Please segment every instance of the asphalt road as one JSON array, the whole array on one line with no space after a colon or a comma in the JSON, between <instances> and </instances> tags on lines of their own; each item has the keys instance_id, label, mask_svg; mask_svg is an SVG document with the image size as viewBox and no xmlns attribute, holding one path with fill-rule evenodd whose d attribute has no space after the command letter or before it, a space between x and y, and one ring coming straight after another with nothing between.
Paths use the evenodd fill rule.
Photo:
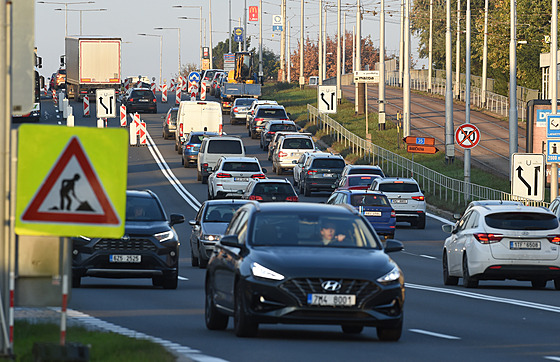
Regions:
<instances>
[{"instance_id":1,"label":"asphalt road","mask_svg":"<svg viewBox=\"0 0 560 362\"><path fill-rule=\"evenodd\" d=\"M367 328L360 335L346 335L336 326L261 325L257 339L236 338L232 330L232 320L226 331L208 331L204 323L204 270L191 267L189 245L190 227L187 222L176 226L182 242L180 252L180 280L177 290L166 290L152 287L151 280L82 278L82 288L73 289L69 307L108 322L188 347L185 353L189 358L199 361L340 361L344 360L363 361L409 361L413 360L430 361L448 360L459 361L488 360L499 361L560 360L560 342L558 338L560 305L559 295L550 281L545 290L533 290L528 282L481 282L479 290L443 286L441 274L441 253L445 234L441 230L442 222L428 217L426 230L410 229L405 223L397 225L396 238L404 242L405 251L391 254L404 272L406 284L405 318L403 334L399 343L378 342L374 328ZM162 170L167 167L189 194L200 203L207 198L207 186L196 181L196 170L182 167L179 155L174 150L173 141L161 139L162 117L169 105L158 105L158 115L142 115L155 147L129 147L128 189L149 188L158 194L168 213L183 213L187 220L194 218L196 203L178 186L173 186ZM243 137L249 155L258 157L270 177L274 177L271 164L258 146L258 141L246 137L245 126L230 126L228 116L224 116L225 132ZM63 123L46 100L43 123L54 124ZM301 201L322 202L329 196L325 193L301 198ZM95 117L85 119L77 115L76 125L95 126ZM81 104L74 104L75 114L81 114ZM109 126L117 126L118 120L109 120ZM156 161L158 151L164 159Z\"/></svg>"}]
</instances>

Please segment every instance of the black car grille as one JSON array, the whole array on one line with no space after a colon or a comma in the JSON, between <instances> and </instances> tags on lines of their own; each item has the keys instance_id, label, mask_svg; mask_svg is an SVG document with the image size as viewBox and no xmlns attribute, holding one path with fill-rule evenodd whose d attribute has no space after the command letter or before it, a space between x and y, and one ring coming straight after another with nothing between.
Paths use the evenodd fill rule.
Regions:
<instances>
[{"instance_id":1,"label":"black car grille","mask_svg":"<svg viewBox=\"0 0 560 362\"><path fill-rule=\"evenodd\" d=\"M379 291L379 287L376 284L366 280L346 279L339 280L330 278L303 278L299 279L292 279L281 284L280 288L291 295L296 298L301 306L307 305L307 298L309 293L333 293L322 289L321 284L326 281L335 280L341 284L341 288L335 292L338 294L351 294L356 295L356 305L361 305L364 301L373 296Z\"/></svg>"},{"instance_id":2,"label":"black car grille","mask_svg":"<svg viewBox=\"0 0 560 362\"><path fill-rule=\"evenodd\" d=\"M155 245L148 239L132 239L128 240L116 239L102 239L94 245L94 250L109 250L113 251L117 250L128 251L156 251L157 249Z\"/></svg>"}]
</instances>

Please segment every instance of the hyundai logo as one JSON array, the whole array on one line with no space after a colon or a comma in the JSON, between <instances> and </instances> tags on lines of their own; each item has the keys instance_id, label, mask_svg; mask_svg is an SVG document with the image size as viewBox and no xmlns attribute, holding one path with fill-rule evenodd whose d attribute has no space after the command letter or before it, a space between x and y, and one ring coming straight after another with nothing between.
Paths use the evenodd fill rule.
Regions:
<instances>
[{"instance_id":1,"label":"hyundai logo","mask_svg":"<svg viewBox=\"0 0 560 362\"><path fill-rule=\"evenodd\" d=\"M321 286L325 291L330 291L332 292L337 291L341 288L341 284L339 282L331 280L330 280L322 283Z\"/></svg>"},{"instance_id":2,"label":"hyundai logo","mask_svg":"<svg viewBox=\"0 0 560 362\"><path fill-rule=\"evenodd\" d=\"M125 234L121 239L126 242L130 241L130 236Z\"/></svg>"}]
</instances>

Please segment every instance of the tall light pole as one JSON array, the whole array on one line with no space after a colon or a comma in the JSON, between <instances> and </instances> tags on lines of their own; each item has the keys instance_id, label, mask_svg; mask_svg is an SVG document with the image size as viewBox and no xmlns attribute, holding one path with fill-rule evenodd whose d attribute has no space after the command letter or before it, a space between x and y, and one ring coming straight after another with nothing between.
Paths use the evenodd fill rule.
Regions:
<instances>
[{"instance_id":1,"label":"tall light pole","mask_svg":"<svg viewBox=\"0 0 560 362\"><path fill-rule=\"evenodd\" d=\"M557 34L558 12L558 4L556 0L552 0L551 34L550 61L549 82L550 86L551 112L553 114L557 114L557 70L558 66L557 51L558 46L557 43L558 39ZM550 199L551 203L558 195L558 164L554 162L551 166Z\"/></svg>"},{"instance_id":2,"label":"tall light pole","mask_svg":"<svg viewBox=\"0 0 560 362\"><path fill-rule=\"evenodd\" d=\"M341 44L341 0L337 0L337 51L336 72L337 94L336 98L339 105L341 102Z\"/></svg>"},{"instance_id":3,"label":"tall light pole","mask_svg":"<svg viewBox=\"0 0 560 362\"><path fill-rule=\"evenodd\" d=\"M72 11L79 12L80 14L79 21L80 19L80 36L82 36L82 12L87 11L85 12L102 11L107 11L107 9L106 8L96 9L68 9L56 8L55 11L63 11L67 12L68 11Z\"/></svg>"},{"instance_id":4,"label":"tall light pole","mask_svg":"<svg viewBox=\"0 0 560 362\"><path fill-rule=\"evenodd\" d=\"M37 1L37 3L42 4L47 4L64 5L65 9L65 36L69 35L68 34L67 17L68 5L89 4L95 3L95 1L90 1L70 2L63 2L43 1Z\"/></svg>"},{"instance_id":5,"label":"tall light pole","mask_svg":"<svg viewBox=\"0 0 560 362\"><path fill-rule=\"evenodd\" d=\"M471 21L471 0L467 0L466 21L466 53L465 57L466 61L466 79L465 102L465 116L466 120L465 123L470 124L470 116L471 106L470 102L471 60ZM467 184L471 181L470 175L471 167L471 149L465 149L464 158L464 180L466 184L467 191L465 194L465 200L468 200L470 192L470 188Z\"/></svg>"},{"instance_id":6,"label":"tall light pole","mask_svg":"<svg viewBox=\"0 0 560 362\"><path fill-rule=\"evenodd\" d=\"M181 73L181 31L180 27L155 27L154 30L177 30L178 32L178 66L179 76Z\"/></svg>"},{"instance_id":7,"label":"tall light pole","mask_svg":"<svg viewBox=\"0 0 560 362\"><path fill-rule=\"evenodd\" d=\"M159 84L162 84L162 43L163 35L157 34L150 34L144 33L140 33L137 35L144 36L155 37L159 37L160 39L160 61L159 80Z\"/></svg>"},{"instance_id":8,"label":"tall light pole","mask_svg":"<svg viewBox=\"0 0 560 362\"><path fill-rule=\"evenodd\" d=\"M304 73L304 43L303 45L304 37L304 31L305 33L304 24L304 0L301 0L300 7L300 65L299 84L300 88L303 88L305 82Z\"/></svg>"},{"instance_id":9,"label":"tall light pole","mask_svg":"<svg viewBox=\"0 0 560 362\"><path fill-rule=\"evenodd\" d=\"M456 38L457 36L456 43L456 77L455 84L456 82L455 88L456 98L459 99L460 97L460 17L460 0L457 0L457 25Z\"/></svg>"},{"instance_id":10,"label":"tall light pole","mask_svg":"<svg viewBox=\"0 0 560 362\"><path fill-rule=\"evenodd\" d=\"M429 63L428 68L428 92L431 93L432 91L432 72L433 72L432 68L433 58L432 60L433 40L433 0L430 0L430 8L429 37L429 42L428 59Z\"/></svg>"},{"instance_id":11,"label":"tall light pole","mask_svg":"<svg viewBox=\"0 0 560 362\"><path fill-rule=\"evenodd\" d=\"M319 29L318 50L318 74L319 78L318 80L318 84L321 85L323 84L323 68L324 66L323 61L323 57L322 55L323 51L322 46L323 48L322 39L323 35L322 24L322 18L323 0L319 0Z\"/></svg>"},{"instance_id":12,"label":"tall light pole","mask_svg":"<svg viewBox=\"0 0 560 362\"><path fill-rule=\"evenodd\" d=\"M411 94L410 87L410 54L411 50L410 37L410 0L406 0L405 3L404 26L404 70L403 79L404 77L403 86L403 137L407 137L410 135L411 121L411 115L410 98Z\"/></svg>"},{"instance_id":13,"label":"tall light pole","mask_svg":"<svg viewBox=\"0 0 560 362\"><path fill-rule=\"evenodd\" d=\"M510 44L509 48L510 76L509 88L510 86L509 99L509 146L510 156L518 151L518 127L517 104L517 81L516 72L517 68L516 49L517 44L516 31L516 0L510 0ZM550 79L557 80L557 73L553 73Z\"/></svg>"},{"instance_id":14,"label":"tall light pole","mask_svg":"<svg viewBox=\"0 0 560 362\"><path fill-rule=\"evenodd\" d=\"M173 8L198 8L200 11L200 16L198 19L200 22L200 50L199 48L200 55L199 60L200 58L200 67L202 70L202 60L203 56L202 51L203 46L202 37L203 32L202 23L203 19L205 22L205 18L203 18L202 13L202 6L181 5L174 5ZM178 17L180 19L196 19L198 18ZM206 26L203 27L206 28ZM230 33L231 35L231 30Z\"/></svg>"},{"instance_id":15,"label":"tall light pole","mask_svg":"<svg viewBox=\"0 0 560 362\"><path fill-rule=\"evenodd\" d=\"M445 117L446 121L445 126L445 158L447 163L452 163L454 160L454 148L453 125L453 105L452 82L452 46L451 23L451 0L446 0L446 83L445 106Z\"/></svg>"},{"instance_id":16,"label":"tall light pole","mask_svg":"<svg viewBox=\"0 0 560 362\"><path fill-rule=\"evenodd\" d=\"M381 0L380 7L380 43L379 47L380 51L379 60L380 64L379 69L379 103L378 112L379 110L378 121L380 129L385 129L385 62L385 23L384 0Z\"/></svg>"},{"instance_id":17,"label":"tall light pole","mask_svg":"<svg viewBox=\"0 0 560 362\"><path fill-rule=\"evenodd\" d=\"M488 13L489 1L485 0L484 26L483 54L482 77L482 84L481 97L483 108L486 104L486 100L487 80L487 61L488 39Z\"/></svg>"},{"instance_id":18,"label":"tall light pole","mask_svg":"<svg viewBox=\"0 0 560 362\"><path fill-rule=\"evenodd\" d=\"M210 41L209 50L209 69L213 69L213 49L212 34L212 9L211 0L209 0L209 43Z\"/></svg>"}]
</instances>

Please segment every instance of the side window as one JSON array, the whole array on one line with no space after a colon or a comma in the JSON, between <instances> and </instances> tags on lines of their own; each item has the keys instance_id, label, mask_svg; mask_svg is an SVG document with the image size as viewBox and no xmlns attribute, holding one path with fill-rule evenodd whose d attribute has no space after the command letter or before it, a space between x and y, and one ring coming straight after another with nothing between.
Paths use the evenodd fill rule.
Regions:
<instances>
[{"instance_id":1,"label":"side window","mask_svg":"<svg viewBox=\"0 0 560 362\"><path fill-rule=\"evenodd\" d=\"M470 218L472 214L472 212L468 212L464 217L460 219L457 225L457 231L460 231L465 230Z\"/></svg>"},{"instance_id":2,"label":"side window","mask_svg":"<svg viewBox=\"0 0 560 362\"><path fill-rule=\"evenodd\" d=\"M242 244L246 244L247 243L247 239L248 223L249 215L247 212L243 212L240 219L239 218L239 223L237 228L235 234L237 234L239 242Z\"/></svg>"},{"instance_id":3,"label":"side window","mask_svg":"<svg viewBox=\"0 0 560 362\"><path fill-rule=\"evenodd\" d=\"M225 235L237 235L236 231L238 227L243 215L246 214L246 211L243 211L238 214L234 216L229 225L225 233Z\"/></svg>"},{"instance_id":4,"label":"side window","mask_svg":"<svg viewBox=\"0 0 560 362\"><path fill-rule=\"evenodd\" d=\"M466 223L465 229L472 229L477 227L478 225L479 216L478 212L474 211L473 211L469 219L467 225Z\"/></svg>"},{"instance_id":5,"label":"side window","mask_svg":"<svg viewBox=\"0 0 560 362\"><path fill-rule=\"evenodd\" d=\"M557 210L559 203L559 202L556 198L555 201L554 199L550 205L549 209L554 213L557 214Z\"/></svg>"},{"instance_id":6,"label":"side window","mask_svg":"<svg viewBox=\"0 0 560 362\"><path fill-rule=\"evenodd\" d=\"M308 157L308 158L305 163L305 166L306 168L309 167L309 166L311 163L313 159L313 157Z\"/></svg>"},{"instance_id":7,"label":"side window","mask_svg":"<svg viewBox=\"0 0 560 362\"><path fill-rule=\"evenodd\" d=\"M339 193L336 193L336 192L332 194L329 198L327 202L327 204L335 204L335 202Z\"/></svg>"},{"instance_id":8,"label":"side window","mask_svg":"<svg viewBox=\"0 0 560 362\"><path fill-rule=\"evenodd\" d=\"M204 207L200 207L196 215L195 220L198 222L200 222L202 218L203 212L205 208Z\"/></svg>"}]
</instances>

